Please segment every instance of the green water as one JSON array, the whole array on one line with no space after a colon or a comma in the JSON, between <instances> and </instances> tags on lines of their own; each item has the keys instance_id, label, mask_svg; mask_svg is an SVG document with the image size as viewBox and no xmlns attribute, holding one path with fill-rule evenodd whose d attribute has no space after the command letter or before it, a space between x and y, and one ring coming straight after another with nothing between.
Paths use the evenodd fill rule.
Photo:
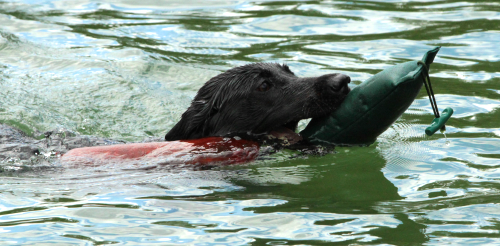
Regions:
<instances>
[{"instance_id":1,"label":"green water","mask_svg":"<svg viewBox=\"0 0 500 246\"><path fill-rule=\"evenodd\" d=\"M83 134L133 141L162 136L175 124L200 86L211 77L229 68L251 62L269 61L287 63L298 76L314 76L335 72L348 74L358 84L388 66L421 58L424 52L435 46L443 46L430 70L439 108L452 107L456 112L448 123L446 135L425 136L424 129L433 119L431 107L423 91L406 113L370 147L338 148L334 154L293 158L294 152L280 152L268 159L244 165L202 170L127 171L90 169L0 174L0 245L151 245L500 245L500 1L406 1L388 0L358 1L214 1L187 0L27 1L0 1L0 122L18 127L30 134L63 128Z\"/></svg>"}]
</instances>

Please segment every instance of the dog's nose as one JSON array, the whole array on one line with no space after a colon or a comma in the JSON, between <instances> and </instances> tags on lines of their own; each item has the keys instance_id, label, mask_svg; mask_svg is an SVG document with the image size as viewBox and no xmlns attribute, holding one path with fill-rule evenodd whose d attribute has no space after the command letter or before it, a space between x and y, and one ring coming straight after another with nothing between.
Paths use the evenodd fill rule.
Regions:
<instances>
[{"instance_id":1,"label":"dog's nose","mask_svg":"<svg viewBox=\"0 0 500 246\"><path fill-rule=\"evenodd\" d=\"M344 74L329 74L327 80L327 84L328 88L334 92L339 92L344 89L344 91L346 87L347 89L350 82L351 81L349 76Z\"/></svg>"}]
</instances>

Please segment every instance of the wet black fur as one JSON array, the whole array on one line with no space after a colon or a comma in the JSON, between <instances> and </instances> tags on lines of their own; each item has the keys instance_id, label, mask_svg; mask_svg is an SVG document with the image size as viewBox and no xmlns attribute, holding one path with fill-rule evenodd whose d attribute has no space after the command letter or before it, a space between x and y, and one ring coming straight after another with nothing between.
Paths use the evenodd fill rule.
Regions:
<instances>
[{"instance_id":1,"label":"wet black fur","mask_svg":"<svg viewBox=\"0 0 500 246\"><path fill-rule=\"evenodd\" d=\"M255 63L234 68L212 78L202 86L193 100L190 107L184 112L181 119L165 136L166 141L188 139L193 139L211 136L228 136L256 134L264 134L281 126L285 126L294 130L299 120L323 116L335 110L349 91L347 84L351 81L348 76L341 74L328 74L317 77L300 78L294 75L287 66L274 63Z\"/></svg>"}]
</instances>

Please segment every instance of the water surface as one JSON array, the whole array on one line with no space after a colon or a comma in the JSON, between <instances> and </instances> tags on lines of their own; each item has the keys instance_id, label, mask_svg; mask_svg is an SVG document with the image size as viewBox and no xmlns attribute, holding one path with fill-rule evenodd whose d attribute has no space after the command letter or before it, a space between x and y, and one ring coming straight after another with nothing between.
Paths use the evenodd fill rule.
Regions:
<instances>
[{"instance_id":1,"label":"water surface","mask_svg":"<svg viewBox=\"0 0 500 246\"><path fill-rule=\"evenodd\" d=\"M475 245L500 244L500 5L497 1L409 1L387 0L359 1L143 1L125 0L93 1L27 1L0 1L0 122L17 127L34 136L52 129L66 129L82 134L131 141L163 136L178 120L200 86L211 77L232 67L253 62L286 62L298 76L314 76L336 72L348 74L356 85L385 68L407 61L421 59L424 52L436 46L443 46L430 70L439 108L454 107L455 113L448 123L446 135L424 136L424 129L433 119L431 107L423 90L407 112L370 147L338 147L335 154L295 157L296 153L286 151L275 154L269 159L243 165L202 170L182 169L147 171L133 171L92 169L72 170L49 168L20 172L11 172L16 160L1 160L0 205L0 245L94 245L109 244L132 245L409 245L429 244Z\"/></svg>"}]
</instances>

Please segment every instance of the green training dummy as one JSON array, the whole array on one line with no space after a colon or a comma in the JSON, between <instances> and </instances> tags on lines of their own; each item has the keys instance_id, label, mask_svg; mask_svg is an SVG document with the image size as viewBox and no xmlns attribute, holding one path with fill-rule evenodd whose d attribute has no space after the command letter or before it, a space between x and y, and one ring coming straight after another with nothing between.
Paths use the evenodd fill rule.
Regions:
<instances>
[{"instance_id":1,"label":"green training dummy","mask_svg":"<svg viewBox=\"0 0 500 246\"><path fill-rule=\"evenodd\" d=\"M444 129L444 124L453 112L452 108L447 108L440 119L428 76L428 69L441 47L436 47L426 53L421 61L411 61L393 66L382 71L370 78L353 89L338 109L329 116L313 119L300 134L314 144L359 145L369 145L375 142L376 138L391 126L414 101L426 79L428 83L426 86L436 118L426 132L430 136L439 129Z\"/></svg>"}]
</instances>

